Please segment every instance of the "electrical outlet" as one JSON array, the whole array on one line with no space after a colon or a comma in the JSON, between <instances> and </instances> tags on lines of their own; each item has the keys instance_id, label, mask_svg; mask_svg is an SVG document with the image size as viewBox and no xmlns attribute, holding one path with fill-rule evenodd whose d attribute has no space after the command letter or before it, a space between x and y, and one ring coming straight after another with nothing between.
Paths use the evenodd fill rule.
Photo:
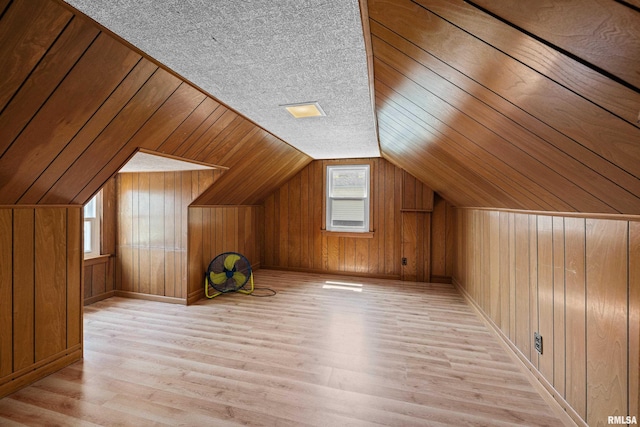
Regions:
<instances>
[{"instance_id":1,"label":"electrical outlet","mask_svg":"<svg viewBox=\"0 0 640 427\"><path fill-rule=\"evenodd\" d=\"M542 354L543 352L543 344L542 337L538 332L534 332L534 346L536 350L539 354Z\"/></svg>"},{"instance_id":2,"label":"electrical outlet","mask_svg":"<svg viewBox=\"0 0 640 427\"><path fill-rule=\"evenodd\" d=\"M405 266L407 265L407 261L408 262L406 257L403 257L402 260L402 265Z\"/></svg>"}]
</instances>

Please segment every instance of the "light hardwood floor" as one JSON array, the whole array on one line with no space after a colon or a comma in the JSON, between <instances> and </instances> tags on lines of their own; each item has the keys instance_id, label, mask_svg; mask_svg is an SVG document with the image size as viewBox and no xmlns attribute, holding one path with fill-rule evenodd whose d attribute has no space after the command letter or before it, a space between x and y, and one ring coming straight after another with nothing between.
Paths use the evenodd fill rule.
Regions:
<instances>
[{"instance_id":1,"label":"light hardwood floor","mask_svg":"<svg viewBox=\"0 0 640 427\"><path fill-rule=\"evenodd\" d=\"M268 286L278 291L278 295L266 299L231 293L187 307L178 305L113 297L84 308L84 359L0 401L0 425L168 425L223 426L227 425L330 426L386 425L447 426L474 425L493 426L557 426L563 424L453 285L425 284L261 270L255 273L256 287ZM363 285L334 289L326 289L327 281L342 281Z\"/></svg>"}]
</instances>

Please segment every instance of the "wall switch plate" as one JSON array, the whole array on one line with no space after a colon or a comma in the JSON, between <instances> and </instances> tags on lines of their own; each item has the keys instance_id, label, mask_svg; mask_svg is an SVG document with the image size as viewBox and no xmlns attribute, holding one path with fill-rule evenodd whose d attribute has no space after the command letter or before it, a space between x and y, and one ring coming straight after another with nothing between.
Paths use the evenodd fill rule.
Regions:
<instances>
[{"instance_id":1,"label":"wall switch plate","mask_svg":"<svg viewBox=\"0 0 640 427\"><path fill-rule=\"evenodd\" d=\"M542 337L538 332L534 332L534 346L536 350L539 354L542 354L543 350L543 346Z\"/></svg>"}]
</instances>

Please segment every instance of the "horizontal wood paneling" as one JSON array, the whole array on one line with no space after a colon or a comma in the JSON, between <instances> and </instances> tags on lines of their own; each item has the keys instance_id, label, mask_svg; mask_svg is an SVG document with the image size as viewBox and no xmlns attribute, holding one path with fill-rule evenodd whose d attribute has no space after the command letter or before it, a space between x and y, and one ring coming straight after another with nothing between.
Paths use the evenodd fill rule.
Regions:
<instances>
[{"instance_id":1,"label":"horizontal wood paneling","mask_svg":"<svg viewBox=\"0 0 640 427\"><path fill-rule=\"evenodd\" d=\"M243 254L250 262L254 270L261 266L260 257L263 243L261 228L263 224L262 213L262 206L214 206L212 207L190 207L188 213L189 217L188 236L189 241L188 260L188 294L190 303L204 297L204 276L211 261L218 255L225 252L237 252Z\"/></svg>"},{"instance_id":2,"label":"horizontal wood paneling","mask_svg":"<svg viewBox=\"0 0 640 427\"><path fill-rule=\"evenodd\" d=\"M368 3L374 57L377 116L383 156L427 184L457 206L504 207L565 212L640 213L640 153L632 141L640 140L637 118L640 93L593 69L465 3L442 0L373 0ZM584 21L568 12L576 3L546 8L537 2L528 9L553 11L569 32L577 31L577 25L606 19L617 29L607 42L601 33L578 43L591 51L591 42L612 59L619 54L634 71L634 58L624 52L636 52L634 41L629 38L619 52L605 46L626 32L635 33L633 13L615 14L615 10L627 8L610 0L591 0L581 7L581 13L591 17ZM498 5L521 17L528 14L499 1ZM610 3L612 9L598 17L596 11ZM545 25L533 19L530 25Z\"/></svg>"},{"instance_id":3,"label":"horizontal wood paneling","mask_svg":"<svg viewBox=\"0 0 640 427\"><path fill-rule=\"evenodd\" d=\"M457 256L453 278L537 373L562 405L569 405L569 413L590 425L607 425L609 415L636 415L638 398L638 312L636 275L629 273L638 269L637 223L624 220L580 218L519 213L457 209L456 243L460 253L475 256ZM543 338L543 352L539 355L533 348L533 332L540 332ZM492 292L488 286L497 281L499 287ZM500 307L500 316L496 316L496 307ZM486 252L487 244L495 249ZM491 222L493 217L499 218L498 222ZM499 265L492 269L493 260Z\"/></svg>"},{"instance_id":4,"label":"horizontal wood paneling","mask_svg":"<svg viewBox=\"0 0 640 427\"><path fill-rule=\"evenodd\" d=\"M188 205L218 178L222 170L206 171L159 173L125 173L117 175L118 219L117 217L118 243L116 270L116 290L125 292L175 298L186 301L187 295L188 245Z\"/></svg>"},{"instance_id":5,"label":"horizontal wood paneling","mask_svg":"<svg viewBox=\"0 0 640 427\"><path fill-rule=\"evenodd\" d=\"M0 19L1 74L6 77L0 85L0 204L83 204L107 182L139 148L230 168L227 183L201 200L199 204L226 203L258 203L310 161L308 157L146 58L113 35L103 31L92 21L53 0L38 0L30 2L11 2ZM228 185L238 186L238 191L227 192Z\"/></svg>"},{"instance_id":6,"label":"horizontal wood paneling","mask_svg":"<svg viewBox=\"0 0 640 427\"><path fill-rule=\"evenodd\" d=\"M82 256L82 215L80 207L52 207L48 208L32 208L0 209L0 247L2 251L2 266L0 270L0 318L2 322L0 329L0 396L6 395L50 371L51 366L60 367L59 362L64 359L66 364L81 358L82 332L81 270ZM72 358L64 358L73 353Z\"/></svg>"}]
</instances>

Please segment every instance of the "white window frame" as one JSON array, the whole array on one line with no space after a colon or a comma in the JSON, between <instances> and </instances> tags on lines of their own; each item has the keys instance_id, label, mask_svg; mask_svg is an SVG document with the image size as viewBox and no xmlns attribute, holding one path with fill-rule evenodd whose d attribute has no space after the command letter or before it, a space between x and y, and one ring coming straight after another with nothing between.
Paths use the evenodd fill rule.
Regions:
<instances>
[{"instance_id":1,"label":"white window frame","mask_svg":"<svg viewBox=\"0 0 640 427\"><path fill-rule=\"evenodd\" d=\"M100 238L102 197L101 196L102 192L100 191L88 202L84 205L83 212L84 221L83 238L84 259L94 258L101 255L101 240ZM95 202L95 209L91 209L91 204ZM88 251L87 247L87 242L91 248ZM89 232L86 231L89 227Z\"/></svg>"},{"instance_id":2,"label":"white window frame","mask_svg":"<svg viewBox=\"0 0 640 427\"><path fill-rule=\"evenodd\" d=\"M365 233L369 232L370 204L370 164L353 164L351 165L327 165L326 170L325 202L326 206L326 215L325 228L327 231L342 232L348 232ZM365 171L365 185L363 197L344 197L336 196L333 191L332 179L333 171L337 172L343 170ZM362 214L363 222L363 226L341 225L333 224L332 217L334 200L363 200L363 210Z\"/></svg>"}]
</instances>

